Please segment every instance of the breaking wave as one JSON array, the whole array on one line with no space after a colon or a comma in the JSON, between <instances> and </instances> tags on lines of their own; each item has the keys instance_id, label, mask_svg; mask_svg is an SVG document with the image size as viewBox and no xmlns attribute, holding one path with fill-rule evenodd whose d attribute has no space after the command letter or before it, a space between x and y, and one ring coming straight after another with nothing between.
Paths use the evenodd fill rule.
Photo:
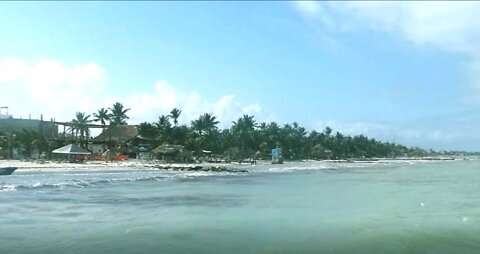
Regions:
<instances>
[{"instance_id":1,"label":"breaking wave","mask_svg":"<svg viewBox=\"0 0 480 254\"><path fill-rule=\"evenodd\" d=\"M63 179L59 179L55 182L48 178L48 174L42 175L43 180L29 181L16 181L7 183L3 182L0 182L0 192L23 190L57 189L78 188L97 187L120 183L143 182L156 182L174 180L182 181L196 179L194 178L213 176L222 176L239 175L239 173L225 172L216 173L214 172L152 172L147 173L139 171L141 172L113 173L102 172L90 173L71 173L63 174ZM32 175L28 175L28 178L32 180ZM25 179L27 175L24 175Z\"/></svg>"},{"instance_id":2,"label":"breaking wave","mask_svg":"<svg viewBox=\"0 0 480 254\"><path fill-rule=\"evenodd\" d=\"M337 172L355 170L359 172L363 169L369 170L377 168L396 167L418 163L420 161L379 161L357 162L335 161L305 161L301 162L287 162L284 164L273 165L268 163L253 165L239 165L235 167L238 169L244 169L248 170L248 174L233 172L217 172L195 171L154 171L146 172L141 170L128 172L62 172L60 178L52 177L47 173L35 175L16 175L4 179L17 179L10 182L0 182L0 192L4 192L20 190L55 189L78 188L95 187L109 184L135 182L148 182L174 180L183 181L191 181L199 178L208 177L249 176L259 175L302 172L317 171L333 171ZM22 178L27 179L22 181Z\"/></svg>"}]
</instances>

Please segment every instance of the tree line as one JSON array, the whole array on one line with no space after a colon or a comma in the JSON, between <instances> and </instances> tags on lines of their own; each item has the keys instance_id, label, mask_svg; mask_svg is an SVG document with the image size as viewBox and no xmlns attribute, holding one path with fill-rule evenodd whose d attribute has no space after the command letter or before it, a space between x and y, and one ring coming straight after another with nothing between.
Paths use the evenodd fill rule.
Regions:
<instances>
[{"instance_id":1,"label":"tree line","mask_svg":"<svg viewBox=\"0 0 480 254\"><path fill-rule=\"evenodd\" d=\"M117 102L108 108L100 108L97 112L93 113L93 117L83 112L76 112L75 117L68 124L69 127L65 133L61 133L61 139L54 139L43 136L37 131L30 129L26 129L16 130L12 132L0 131L0 157L7 158L12 158L14 149L18 150L21 155L27 158L32 157L32 153L35 151L48 157L51 157L51 151L70 142L75 142L84 148L88 148L88 142L92 139L90 130L93 123L100 123L104 132L107 128L113 128L120 125L126 125L129 118L126 113L131 109L126 109L122 103Z\"/></svg>"},{"instance_id":2,"label":"tree line","mask_svg":"<svg viewBox=\"0 0 480 254\"><path fill-rule=\"evenodd\" d=\"M205 150L210 151L214 154L234 158L269 158L272 148L282 148L284 158L292 160L305 159L336 159L359 158L415 156L426 156L430 152L419 148L409 148L405 146L389 142L381 142L363 135L351 136L345 135L339 132L334 133L330 127L326 127L323 131L308 131L295 122L281 125L275 122L262 122L258 123L252 115L244 115L232 122L229 128L222 129L218 128L219 121L212 113L204 113L187 125L178 125L178 120L182 111L175 107L169 114L159 116L156 122L143 122L138 125L139 135L152 147L165 143L181 145L190 150L198 152Z\"/></svg>"},{"instance_id":3,"label":"tree line","mask_svg":"<svg viewBox=\"0 0 480 254\"><path fill-rule=\"evenodd\" d=\"M143 122L138 125L139 143L135 144L137 148L152 149L162 144L169 144L180 145L198 154L207 151L216 156L235 159L258 158L269 159L272 148L282 148L284 158L289 160L310 159L338 159L383 157L384 158L430 156L438 153L415 147L409 147L391 142L383 142L361 135L350 136L335 131L328 127L321 131L309 131L295 122L281 125L275 122L257 122L253 116L245 114L232 122L230 127L222 129L218 127L219 123L217 117L210 113L204 113L188 124L179 124L182 110L174 107L169 114L161 115L153 122ZM91 137L90 129L93 122L101 125L103 130L127 124L129 108L125 108L122 103L117 102L108 108L101 108L91 115L81 112L76 112L68 130L68 136L82 146L88 148L87 144ZM5 158L5 152L13 147L19 148L27 157L34 148L41 152L49 152L58 145L58 141L47 140L34 131L23 130L9 135L0 133L0 144Z\"/></svg>"}]
</instances>

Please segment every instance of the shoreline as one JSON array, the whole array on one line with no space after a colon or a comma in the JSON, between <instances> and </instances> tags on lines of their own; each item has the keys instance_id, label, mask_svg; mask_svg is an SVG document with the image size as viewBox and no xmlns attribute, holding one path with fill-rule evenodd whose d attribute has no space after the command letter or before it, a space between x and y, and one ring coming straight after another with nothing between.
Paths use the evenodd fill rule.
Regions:
<instances>
[{"instance_id":1,"label":"shoreline","mask_svg":"<svg viewBox=\"0 0 480 254\"><path fill-rule=\"evenodd\" d=\"M220 172L224 171L235 172L248 172L246 169L242 169L245 164L239 165L223 163L171 163L155 161L140 160L130 159L132 160L118 161L88 161L80 163L76 163L53 161L34 161L12 160L0 160L0 167L17 167L16 172L53 172L76 171L92 170L93 171L103 171L111 169L117 170L133 171L138 169L156 171L160 170L177 171L207 171Z\"/></svg>"},{"instance_id":2,"label":"shoreline","mask_svg":"<svg viewBox=\"0 0 480 254\"><path fill-rule=\"evenodd\" d=\"M17 172L34 172L38 171L45 172L78 171L91 170L98 171L102 171L110 169L130 171L141 169L155 171L161 170L184 171L215 171L220 172L224 171L237 172L248 172L247 169L253 165L247 163L243 164L233 163L170 163L152 160L143 160L131 159L123 161L88 161L80 163L75 163L55 161L46 161L34 160L30 161L18 160L0 160L0 167L18 167ZM406 161L448 161L471 160L478 160L478 158L452 157L425 157L423 158L376 158L357 160L322 160L318 161L314 160L286 161L285 164L294 163L316 162L321 163L370 163L382 161L393 161L397 162ZM263 160L259 160L258 165L268 165L271 161Z\"/></svg>"}]
</instances>

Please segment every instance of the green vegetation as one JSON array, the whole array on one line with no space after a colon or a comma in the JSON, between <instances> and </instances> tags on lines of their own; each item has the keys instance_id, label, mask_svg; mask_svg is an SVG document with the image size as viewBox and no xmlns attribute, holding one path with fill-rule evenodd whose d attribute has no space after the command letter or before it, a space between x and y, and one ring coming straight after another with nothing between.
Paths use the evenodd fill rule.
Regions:
<instances>
[{"instance_id":1,"label":"green vegetation","mask_svg":"<svg viewBox=\"0 0 480 254\"><path fill-rule=\"evenodd\" d=\"M90 130L88 126L88 125L93 121L89 119L91 115L85 115L85 113L80 112L76 112L76 118L71 121L73 125L70 127L71 133L75 132L75 137L79 138L79 142L82 147L86 146L85 145L86 140L88 140L90 136Z\"/></svg>"},{"instance_id":2,"label":"green vegetation","mask_svg":"<svg viewBox=\"0 0 480 254\"><path fill-rule=\"evenodd\" d=\"M328 127L321 132L315 131L308 132L305 128L296 123L280 125L274 122L266 123L257 123L252 115L244 115L237 120L232 122L230 128L222 129L218 127L219 122L214 114L206 113L202 114L188 125L179 125L178 121L181 116L182 110L175 108L167 115L161 115L156 122L143 122L138 125L138 140L134 143L130 142L128 146L138 151L141 146L143 149L152 150L162 144L169 144L180 145L197 154L207 151L218 157L239 160L250 158L269 159L272 148L279 147L283 148L283 157L290 160L309 159L357 159L381 157L385 158L434 156L440 153L417 148L409 148L405 146L389 142L381 142L363 135L351 136L345 135L339 132L333 133L332 129ZM0 156L4 158L12 158L12 149L18 149L21 154L28 158L34 150L48 156L52 149L69 142L73 141L84 147L92 140L90 133L92 122L99 122L104 132L117 126L126 125L129 118L127 114L130 109L124 107L122 103L117 102L107 109L103 108L92 114L94 118L82 112L76 112L75 118L71 120L68 136L64 135L64 140L49 140L32 131L21 130L14 133L0 133ZM103 134L103 143L112 143L110 136L108 141ZM442 155L458 155L459 152L444 153ZM116 144L120 147L127 144Z\"/></svg>"},{"instance_id":3,"label":"green vegetation","mask_svg":"<svg viewBox=\"0 0 480 254\"><path fill-rule=\"evenodd\" d=\"M282 147L284 157L291 160L306 159L346 159L350 158L399 157L416 157L434 155L431 151L418 148L408 148L404 146L387 142L381 142L361 135L355 136L346 136L338 132L332 135L332 129L328 127L322 132L313 131L309 133L297 123L287 124L281 126L274 122L258 124L252 115L244 115L232 123L231 127L223 130L218 128L219 122L213 114L207 113L200 115L198 119L191 121L190 125L177 125L181 110L174 108L169 116L161 115L155 123L144 122L138 125L139 136L143 139L142 145L152 148L164 143L181 145L198 154L206 150L221 157L234 159L259 158L270 158L271 148Z\"/></svg>"},{"instance_id":4,"label":"green vegetation","mask_svg":"<svg viewBox=\"0 0 480 254\"><path fill-rule=\"evenodd\" d=\"M123 104L116 102L110 109L109 107L110 113L109 115L108 113L108 120L110 121L110 125L116 126L117 125L123 125L127 124L126 120L130 118L125 114L131 109L125 109Z\"/></svg>"}]
</instances>

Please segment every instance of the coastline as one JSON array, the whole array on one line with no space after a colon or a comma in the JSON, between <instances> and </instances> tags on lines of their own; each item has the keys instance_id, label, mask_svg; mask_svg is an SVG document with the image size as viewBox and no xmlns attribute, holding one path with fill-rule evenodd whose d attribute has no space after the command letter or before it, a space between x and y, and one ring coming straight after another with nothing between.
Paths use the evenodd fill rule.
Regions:
<instances>
[{"instance_id":1,"label":"coastline","mask_svg":"<svg viewBox=\"0 0 480 254\"><path fill-rule=\"evenodd\" d=\"M93 171L103 171L111 169L117 170L133 171L138 169L155 171L162 170L185 171L222 171L247 172L247 168L253 166L247 163L243 164L233 163L170 163L152 160L144 160L130 159L123 161L87 161L79 163L75 163L45 160L47 161L34 160L30 161L20 160L0 160L0 167L18 167L17 172L53 172L76 171L92 170ZM376 158L360 160L328 160L314 161L320 163L353 163L357 164L380 162L387 162L430 161L474 160L474 158L432 157L428 157L420 158ZM258 165L269 165L270 161L258 161ZM314 162L310 160L303 160L301 161L291 161L292 162ZM286 164L291 162L286 160Z\"/></svg>"},{"instance_id":2,"label":"coastline","mask_svg":"<svg viewBox=\"0 0 480 254\"><path fill-rule=\"evenodd\" d=\"M12 160L0 160L0 167L16 167L18 168L16 172L54 172L77 171L91 170L94 171L103 171L111 169L130 171L134 171L139 169L155 171L162 170L191 171L222 171L245 172L247 170L241 169L243 165L238 165L223 163L193 163L189 164L181 163L171 163L155 161L140 160L130 159L132 160L118 161L88 161L80 163L74 163L54 161L34 161Z\"/></svg>"}]
</instances>

